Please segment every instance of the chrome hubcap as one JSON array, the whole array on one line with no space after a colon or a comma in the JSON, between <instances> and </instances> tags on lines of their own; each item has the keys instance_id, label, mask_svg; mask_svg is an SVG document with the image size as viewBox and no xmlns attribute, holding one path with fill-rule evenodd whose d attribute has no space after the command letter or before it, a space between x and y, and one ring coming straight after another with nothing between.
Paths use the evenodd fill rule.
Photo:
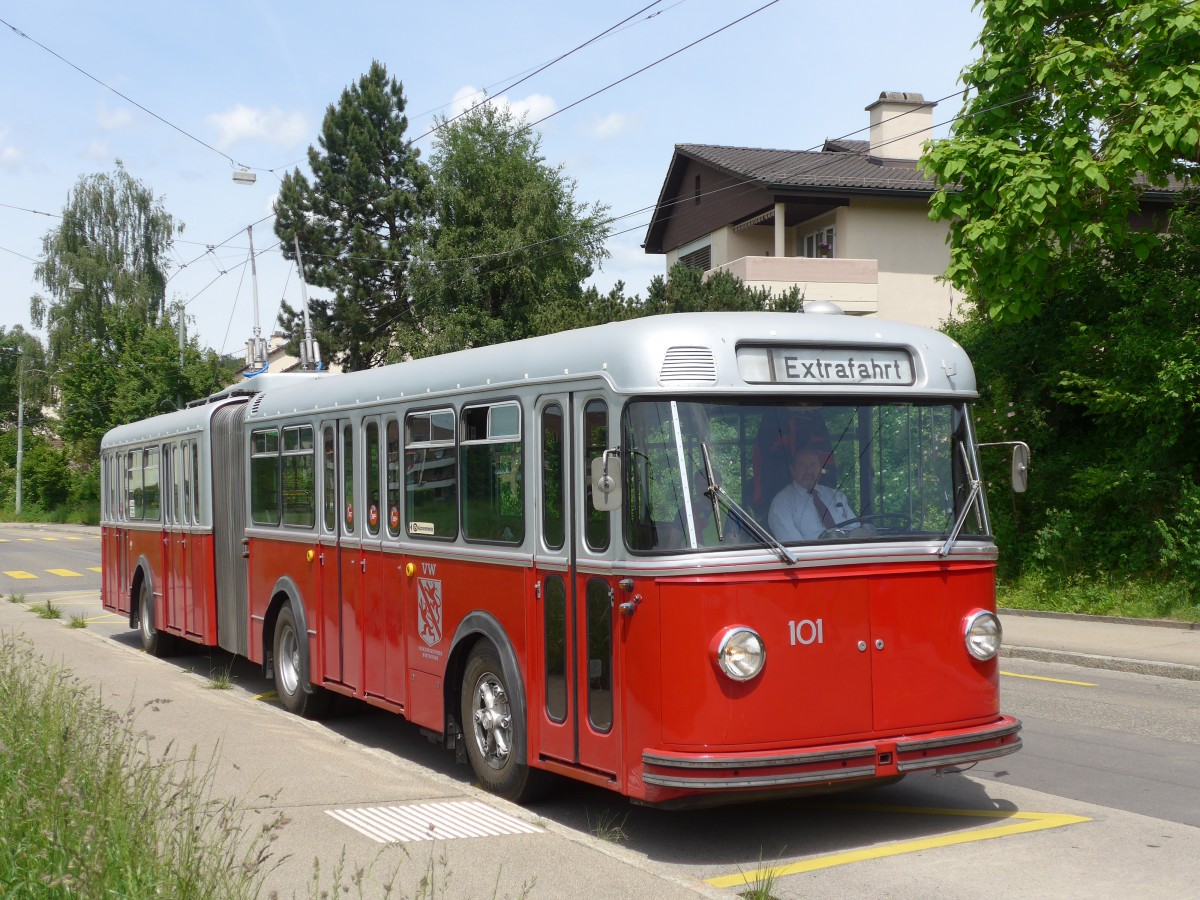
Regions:
<instances>
[{"instance_id":1,"label":"chrome hubcap","mask_svg":"<svg viewBox=\"0 0 1200 900\"><path fill-rule=\"evenodd\" d=\"M477 682L474 693L473 731L477 750L488 766L494 769L504 768L510 754L512 720L509 700L502 684L493 673L484 673Z\"/></svg>"},{"instance_id":2,"label":"chrome hubcap","mask_svg":"<svg viewBox=\"0 0 1200 900\"><path fill-rule=\"evenodd\" d=\"M294 693L299 685L300 653L299 645L294 629L286 627L280 638L279 659L279 676L282 688L289 695Z\"/></svg>"}]
</instances>

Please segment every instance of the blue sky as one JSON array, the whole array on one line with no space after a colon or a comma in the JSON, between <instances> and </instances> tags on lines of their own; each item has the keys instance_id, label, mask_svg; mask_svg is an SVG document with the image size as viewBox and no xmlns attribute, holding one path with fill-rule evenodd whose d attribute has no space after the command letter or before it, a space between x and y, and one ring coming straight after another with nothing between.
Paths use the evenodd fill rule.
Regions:
<instances>
[{"instance_id":1,"label":"blue sky","mask_svg":"<svg viewBox=\"0 0 1200 900\"><path fill-rule=\"evenodd\" d=\"M46 0L0 6L0 18L29 37L0 29L0 325L29 327L29 297L40 290L33 273L43 234L54 227L73 185L83 175L112 171L118 157L186 227L175 246L168 298L184 300L203 346L237 353L252 330L253 310L245 227L269 215L281 174L305 163L327 107L378 58L404 86L413 138L483 88L536 119L563 110L538 126L546 159L575 181L578 201L604 203L616 217L609 259L593 280L602 290L623 279L628 293L643 293L651 277L663 271L663 259L640 250L649 212L657 197L676 142L805 149L866 127L866 106L885 90L917 91L937 100L958 90L958 74L971 60L981 21L968 3L928 0L924 3L782 0L622 84L567 110L581 98L763 6L769 0L664 0L607 36L503 95L500 88L646 7L652 0L599 4L560 2L457 3L315 2L90 3L79 0ZM264 334L272 329L281 296L296 306L300 291L291 265L273 250L258 256L259 311ZM235 185L232 164L223 154L258 170L254 186ZM254 228L256 251L276 245L269 218ZM213 149L208 149L87 77L114 88ZM954 96L935 109L934 123L950 120L961 106ZM427 158L434 145L427 137L416 144Z\"/></svg>"}]
</instances>

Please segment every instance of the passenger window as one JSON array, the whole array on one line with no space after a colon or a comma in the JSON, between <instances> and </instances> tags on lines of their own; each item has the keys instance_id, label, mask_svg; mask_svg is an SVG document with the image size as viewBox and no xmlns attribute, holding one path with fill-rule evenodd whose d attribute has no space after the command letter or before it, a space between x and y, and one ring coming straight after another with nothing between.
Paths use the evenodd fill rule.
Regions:
<instances>
[{"instance_id":1,"label":"passenger window","mask_svg":"<svg viewBox=\"0 0 1200 900\"><path fill-rule=\"evenodd\" d=\"M336 488L336 466L335 433L332 426L326 426L323 430L323 527L326 532L331 533L336 530L337 515Z\"/></svg>"},{"instance_id":2,"label":"passenger window","mask_svg":"<svg viewBox=\"0 0 1200 900\"><path fill-rule=\"evenodd\" d=\"M454 427L455 418L453 410L443 410L410 414L406 419L405 466L406 502L405 506L408 534L414 537L453 538L457 532L457 483L458 479Z\"/></svg>"},{"instance_id":3,"label":"passenger window","mask_svg":"<svg viewBox=\"0 0 1200 900\"><path fill-rule=\"evenodd\" d=\"M251 522L256 525L278 525L280 520L280 478L279 437L277 429L253 431L251 435L250 495L251 507Z\"/></svg>"},{"instance_id":4,"label":"passenger window","mask_svg":"<svg viewBox=\"0 0 1200 900\"><path fill-rule=\"evenodd\" d=\"M282 476L283 522L287 526L310 529L315 523L316 494L315 489L315 452L312 425L285 427L283 433Z\"/></svg>"},{"instance_id":5,"label":"passenger window","mask_svg":"<svg viewBox=\"0 0 1200 900\"><path fill-rule=\"evenodd\" d=\"M400 511L402 488L400 461L400 432L398 420L389 418L386 429L386 473L387 511L387 534L394 539L400 534Z\"/></svg>"},{"instance_id":6,"label":"passenger window","mask_svg":"<svg viewBox=\"0 0 1200 900\"><path fill-rule=\"evenodd\" d=\"M354 433L351 424L345 424L342 430L342 460L343 480L342 484L343 516L343 534L352 535L356 533L355 511L354 504L355 495L354 490Z\"/></svg>"},{"instance_id":7,"label":"passenger window","mask_svg":"<svg viewBox=\"0 0 1200 900\"><path fill-rule=\"evenodd\" d=\"M365 475L367 514L365 529L370 536L379 535L380 495L380 446L378 422L372 421L367 423L364 429L365 455L366 470Z\"/></svg>"},{"instance_id":8,"label":"passenger window","mask_svg":"<svg viewBox=\"0 0 1200 900\"><path fill-rule=\"evenodd\" d=\"M143 451L143 475L144 519L151 521L159 521L161 497L159 482L159 448L151 448Z\"/></svg>"},{"instance_id":9,"label":"passenger window","mask_svg":"<svg viewBox=\"0 0 1200 900\"><path fill-rule=\"evenodd\" d=\"M464 535L467 539L520 544L524 535L522 450L520 408L516 402L466 408L462 414L462 510Z\"/></svg>"}]
</instances>

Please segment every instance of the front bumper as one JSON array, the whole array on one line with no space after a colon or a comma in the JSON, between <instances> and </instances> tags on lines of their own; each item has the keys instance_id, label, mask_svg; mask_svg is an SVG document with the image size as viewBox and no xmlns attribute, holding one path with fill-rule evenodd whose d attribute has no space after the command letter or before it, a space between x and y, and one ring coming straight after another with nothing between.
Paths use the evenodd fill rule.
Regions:
<instances>
[{"instance_id":1,"label":"front bumper","mask_svg":"<svg viewBox=\"0 0 1200 900\"><path fill-rule=\"evenodd\" d=\"M892 780L911 772L970 764L1014 753L1021 748L1020 722L1011 716L1001 716L985 725L866 741L789 750L740 753L686 753L648 749L643 752L641 777L647 802L658 803L697 793L778 791L795 794L798 788L812 787L814 794L844 783L845 788L858 787L873 780Z\"/></svg>"}]
</instances>

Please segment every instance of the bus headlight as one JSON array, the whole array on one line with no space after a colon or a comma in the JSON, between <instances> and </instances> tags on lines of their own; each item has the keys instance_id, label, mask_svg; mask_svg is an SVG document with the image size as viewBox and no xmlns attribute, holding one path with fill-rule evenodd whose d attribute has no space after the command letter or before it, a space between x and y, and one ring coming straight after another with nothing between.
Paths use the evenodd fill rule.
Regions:
<instances>
[{"instance_id":1,"label":"bus headlight","mask_svg":"<svg viewBox=\"0 0 1200 900\"><path fill-rule=\"evenodd\" d=\"M723 674L736 681L743 682L751 680L761 672L765 662L765 646L759 634L752 629L742 626L737 626L728 629L721 635L716 643L714 651L716 661Z\"/></svg>"},{"instance_id":2,"label":"bus headlight","mask_svg":"<svg viewBox=\"0 0 1200 900\"><path fill-rule=\"evenodd\" d=\"M986 611L977 611L966 620L964 637L967 651L977 660L988 661L996 657L1000 650L1002 639L1002 626L996 615Z\"/></svg>"}]
</instances>

